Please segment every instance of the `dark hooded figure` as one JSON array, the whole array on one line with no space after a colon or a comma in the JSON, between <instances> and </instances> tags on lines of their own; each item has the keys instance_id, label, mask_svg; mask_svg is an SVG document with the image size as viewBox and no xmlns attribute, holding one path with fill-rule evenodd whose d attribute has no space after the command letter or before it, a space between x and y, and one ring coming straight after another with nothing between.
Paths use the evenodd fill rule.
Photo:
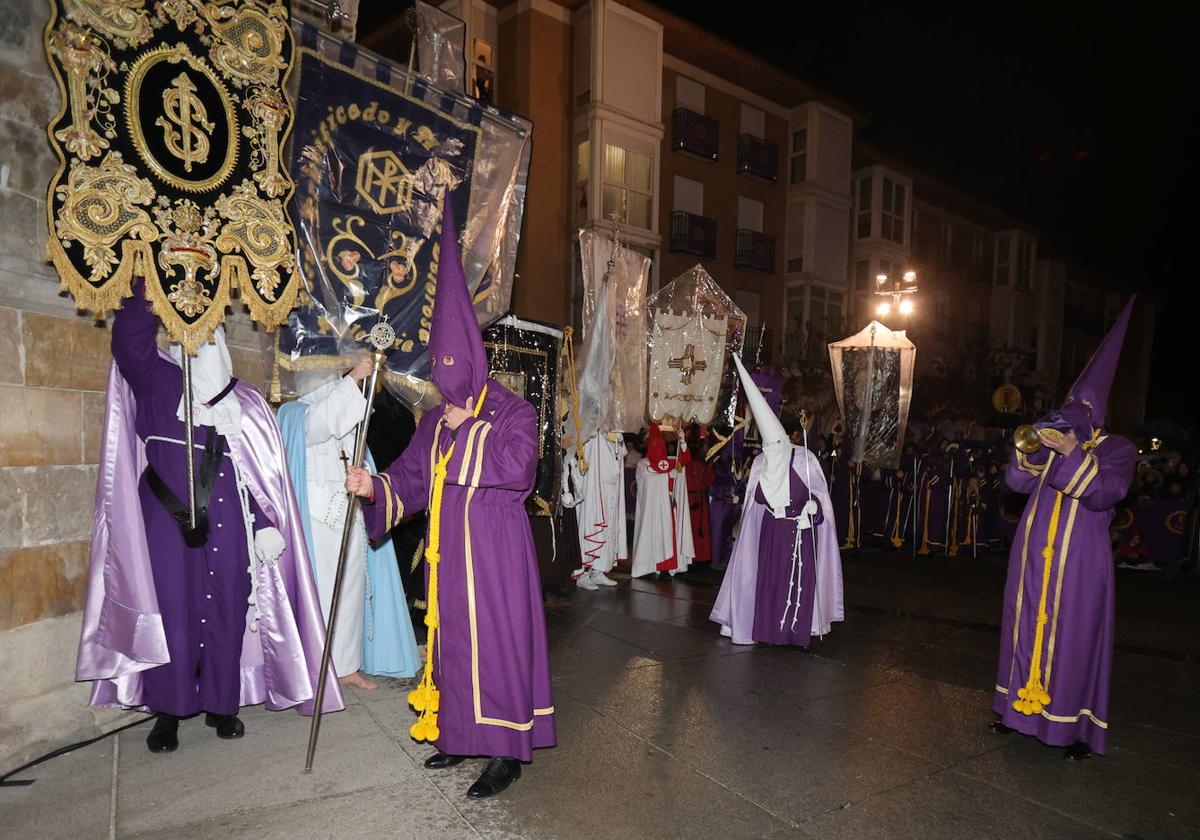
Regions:
<instances>
[{"instance_id":1,"label":"dark hooded figure","mask_svg":"<svg viewBox=\"0 0 1200 840\"><path fill-rule=\"evenodd\" d=\"M1133 479L1137 450L1131 442L1108 433L1104 426L1109 394L1133 304L1132 299L1072 387L1060 412L1041 424L1042 447L1028 457L1016 450L1006 472L1006 482L1013 491L1030 494L1012 546L1004 601L1000 656L993 706L998 718L992 725L993 731L1029 733L1048 745L1068 747L1067 758L1077 759L1105 751L1114 625L1114 576L1108 531L1116 504L1125 497Z\"/></svg>"},{"instance_id":2,"label":"dark hooded figure","mask_svg":"<svg viewBox=\"0 0 1200 840\"><path fill-rule=\"evenodd\" d=\"M363 497L366 524L372 539L379 539L405 517L428 508L427 560L427 624L430 628L425 677L408 699L420 715L411 736L436 744L438 752L425 761L428 769L452 768L471 756L491 757L484 772L466 794L481 799L504 791L521 773L521 762L531 761L533 749L556 745L544 616L536 554L524 502L533 488L538 452L537 415L533 406L488 377L488 364L463 270L454 219L447 199L444 208L436 289L429 343L432 377L445 402L424 414L407 449L390 467L376 475L352 468L346 488Z\"/></svg>"}]
</instances>

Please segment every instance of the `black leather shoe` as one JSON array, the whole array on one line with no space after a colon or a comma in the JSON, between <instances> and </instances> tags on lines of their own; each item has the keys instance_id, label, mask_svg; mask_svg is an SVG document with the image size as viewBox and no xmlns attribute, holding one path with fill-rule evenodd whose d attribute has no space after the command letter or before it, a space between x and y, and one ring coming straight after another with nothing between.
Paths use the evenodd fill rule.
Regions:
<instances>
[{"instance_id":1,"label":"black leather shoe","mask_svg":"<svg viewBox=\"0 0 1200 840\"><path fill-rule=\"evenodd\" d=\"M179 744L177 735L179 722L179 718L161 713L156 715L156 721L146 740L147 747L152 752L158 753L163 752L172 752L176 750Z\"/></svg>"},{"instance_id":2,"label":"black leather shoe","mask_svg":"<svg viewBox=\"0 0 1200 840\"><path fill-rule=\"evenodd\" d=\"M244 737L245 729L243 722L235 715L220 715L208 713L205 718L206 726L215 728L218 737L224 739L234 739Z\"/></svg>"},{"instance_id":3,"label":"black leather shoe","mask_svg":"<svg viewBox=\"0 0 1200 840\"><path fill-rule=\"evenodd\" d=\"M427 769L438 770L452 768L462 763L467 759L463 756L450 755L439 752L426 759L423 766Z\"/></svg>"},{"instance_id":4,"label":"black leather shoe","mask_svg":"<svg viewBox=\"0 0 1200 840\"><path fill-rule=\"evenodd\" d=\"M1003 735L1008 735L1015 731L1014 729L1003 724L1001 720L995 719L989 725L989 730L993 733Z\"/></svg>"},{"instance_id":5,"label":"black leather shoe","mask_svg":"<svg viewBox=\"0 0 1200 840\"><path fill-rule=\"evenodd\" d=\"M1066 749L1065 756L1066 760L1078 762L1087 759L1093 755L1092 749L1085 743L1081 741L1077 741L1076 743Z\"/></svg>"},{"instance_id":6,"label":"black leather shoe","mask_svg":"<svg viewBox=\"0 0 1200 840\"><path fill-rule=\"evenodd\" d=\"M492 758L480 777L467 791L467 797L473 799L484 799L497 795L505 790L516 780L521 777L521 763L513 758Z\"/></svg>"}]
</instances>

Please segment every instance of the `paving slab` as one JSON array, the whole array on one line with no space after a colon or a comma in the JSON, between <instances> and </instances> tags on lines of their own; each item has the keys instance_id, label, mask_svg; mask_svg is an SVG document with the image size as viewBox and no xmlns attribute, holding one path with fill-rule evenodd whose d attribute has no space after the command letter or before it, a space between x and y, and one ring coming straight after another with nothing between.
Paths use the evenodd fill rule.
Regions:
<instances>
[{"instance_id":1,"label":"paving slab","mask_svg":"<svg viewBox=\"0 0 1200 840\"><path fill-rule=\"evenodd\" d=\"M145 737L144 726L136 728L48 761L12 778L36 781L30 786L0 788L0 835L25 840L54 840L68 838L105 840L109 835L113 765L114 739L122 738L120 749L132 749Z\"/></svg>"},{"instance_id":2,"label":"paving slab","mask_svg":"<svg viewBox=\"0 0 1200 840\"><path fill-rule=\"evenodd\" d=\"M968 777L1126 836L1150 838L1194 838L1200 835L1200 777L1125 751L1121 756L1094 757L1079 763L1064 761L1062 750L1044 746L1032 738L1013 735L1011 745L959 764L951 772Z\"/></svg>"},{"instance_id":3,"label":"paving slab","mask_svg":"<svg viewBox=\"0 0 1200 840\"><path fill-rule=\"evenodd\" d=\"M844 808L830 811L803 824L802 828L811 836L831 840L893 840L897 838L920 838L924 840L956 840L961 837L976 840L1006 840L1017 836L1025 840L1071 840L1114 836L1098 826L1079 821L1047 807L968 778L944 772L899 786Z\"/></svg>"}]
</instances>

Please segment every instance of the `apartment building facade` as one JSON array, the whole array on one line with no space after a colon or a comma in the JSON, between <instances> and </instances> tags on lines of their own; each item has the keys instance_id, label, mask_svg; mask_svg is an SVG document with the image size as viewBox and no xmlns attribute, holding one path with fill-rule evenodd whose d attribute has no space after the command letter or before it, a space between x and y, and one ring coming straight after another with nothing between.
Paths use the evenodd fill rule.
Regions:
<instances>
[{"instance_id":1,"label":"apartment building facade","mask_svg":"<svg viewBox=\"0 0 1200 840\"><path fill-rule=\"evenodd\" d=\"M855 141L865 114L646 0L446 0L440 6L467 23L468 85L484 74L497 105L530 117L535 126L526 215L512 307L517 314L559 323L578 323L582 301L575 233L581 228L617 229L626 243L652 258L652 289L700 262L748 316L752 338L765 327L772 360L783 364L823 357L825 343L854 331L876 315L875 277L917 271L919 290L911 316L888 315L888 326L906 329L918 346L918 377L954 375L1019 380L1030 401L1057 401L1124 300L1122 291L1053 252L1051 243L1036 231L937 178ZM1138 308L1116 403L1126 406L1125 427L1141 423L1148 386L1153 305Z\"/></svg>"}]
</instances>

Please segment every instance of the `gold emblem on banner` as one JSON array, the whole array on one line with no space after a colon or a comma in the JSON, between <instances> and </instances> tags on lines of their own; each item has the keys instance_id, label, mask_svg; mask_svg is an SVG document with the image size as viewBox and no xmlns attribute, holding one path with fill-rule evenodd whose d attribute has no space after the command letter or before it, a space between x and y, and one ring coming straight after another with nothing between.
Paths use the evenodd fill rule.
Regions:
<instances>
[{"instance_id":1,"label":"gold emblem on banner","mask_svg":"<svg viewBox=\"0 0 1200 840\"><path fill-rule=\"evenodd\" d=\"M411 206L414 187L413 176L393 151L369 151L359 157L356 180L356 191L377 213L384 214L407 211Z\"/></svg>"}]
</instances>

